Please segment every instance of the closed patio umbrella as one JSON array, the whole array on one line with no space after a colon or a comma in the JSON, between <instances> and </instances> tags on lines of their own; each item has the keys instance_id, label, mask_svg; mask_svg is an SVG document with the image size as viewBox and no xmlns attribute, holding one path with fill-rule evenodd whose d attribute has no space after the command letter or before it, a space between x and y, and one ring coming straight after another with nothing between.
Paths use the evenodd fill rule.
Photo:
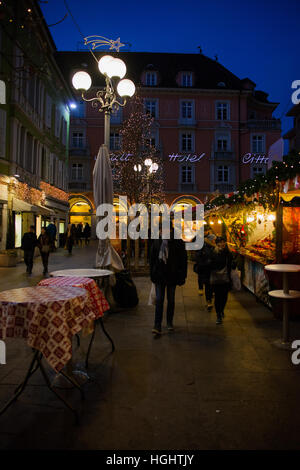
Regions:
<instances>
[{"instance_id":1,"label":"closed patio umbrella","mask_svg":"<svg viewBox=\"0 0 300 470\"><path fill-rule=\"evenodd\" d=\"M113 204L113 186L111 166L107 146L103 144L100 148L97 157L93 171L93 183L94 199L96 208L102 204ZM111 245L109 238L102 240L100 238L96 255L96 268L106 268L111 267L117 270L123 270L124 268L121 258Z\"/></svg>"}]
</instances>

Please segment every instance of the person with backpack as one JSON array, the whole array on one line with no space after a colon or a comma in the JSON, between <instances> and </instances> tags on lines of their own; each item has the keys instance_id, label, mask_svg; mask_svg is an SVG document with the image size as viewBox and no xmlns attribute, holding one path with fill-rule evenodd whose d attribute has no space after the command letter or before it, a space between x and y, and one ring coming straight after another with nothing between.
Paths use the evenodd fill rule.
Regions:
<instances>
[{"instance_id":1,"label":"person with backpack","mask_svg":"<svg viewBox=\"0 0 300 470\"><path fill-rule=\"evenodd\" d=\"M213 241L215 237L211 234L207 234L204 239L204 244L202 248L196 254L196 262L194 266L194 270L198 276L198 283L199 289L203 289L203 284L205 288L205 296L207 304L207 308L210 312L213 306L212 301L212 297L213 293L212 288L210 281L211 267L212 254L214 249Z\"/></svg>"},{"instance_id":2,"label":"person with backpack","mask_svg":"<svg viewBox=\"0 0 300 470\"><path fill-rule=\"evenodd\" d=\"M224 311L227 301L228 293L231 288L231 270L236 267L233 257L227 245L226 240L222 237L217 237L215 241L216 245L212 253L211 261L210 265L211 269L210 280L215 297L215 308L217 317L216 324L222 324L224 316Z\"/></svg>"},{"instance_id":3,"label":"person with backpack","mask_svg":"<svg viewBox=\"0 0 300 470\"><path fill-rule=\"evenodd\" d=\"M184 242L180 239L175 239L173 226L171 230L164 233L162 230L160 239L153 240L150 256L150 274L151 280L155 285L156 301L154 326L152 330L153 335L161 335L161 327L163 315L165 292L167 292L167 327L168 331L174 331L173 321L175 306L175 291L177 285L181 286L184 285L187 274L187 256Z\"/></svg>"}]
</instances>

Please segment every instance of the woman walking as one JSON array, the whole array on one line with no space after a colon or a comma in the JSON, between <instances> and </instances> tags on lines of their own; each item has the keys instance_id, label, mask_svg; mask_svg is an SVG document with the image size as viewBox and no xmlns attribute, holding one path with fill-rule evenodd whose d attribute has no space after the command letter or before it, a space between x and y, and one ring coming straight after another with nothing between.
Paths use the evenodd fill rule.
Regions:
<instances>
[{"instance_id":1,"label":"woman walking","mask_svg":"<svg viewBox=\"0 0 300 470\"><path fill-rule=\"evenodd\" d=\"M161 335L161 330L165 293L167 290L167 325L168 331L174 331L173 322L175 303L175 295L176 285L184 285L187 274L187 256L184 242L179 239L174 239L174 231L172 227L170 231L163 233L160 239L154 240L151 247L150 260L150 271L151 281L155 284L156 300L154 326L152 330L152 334Z\"/></svg>"},{"instance_id":2,"label":"woman walking","mask_svg":"<svg viewBox=\"0 0 300 470\"><path fill-rule=\"evenodd\" d=\"M227 301L229 291L231 287L231 270L235 268L232 255L228 248L226 241L223 237L217 237L215 241L216 246L212 253L211 270L210 280L215 297L215 308L217 317L216 324L221 324L224 317L224 311Z\"/></svg>"},{"instance_id":3,"label":"woman walking","mask_svg":"<svg viewBox=\"0 0 300 470\"><path fill-rule=\"evenodd\" d=\"M48 270L48 263L49 255L51 247L51 241L49 236L46 231L46 228L43 227L41 230L41 234L38 238L37 245L39 248L43 264L44 270L43 269L43 274L47 274Z\"/></svg>"},{"instance_id":4,"label":"woman walking","mask_svg":"<svg viewBox=\"0 0 300 470\"><path fill-rule=\"evenodd\" d=\"M210 234L206 234L204 239L204 243L203 248L196 253L196 271L198 275L198 281L199 291L203 292L203 284L205 287L205 294L207 305L207 309L211 310L213 306L212 303L212 286L210 282L212 255L214 249L214 245L212 243L215 237Z\"/></svg>"}]
</instances>

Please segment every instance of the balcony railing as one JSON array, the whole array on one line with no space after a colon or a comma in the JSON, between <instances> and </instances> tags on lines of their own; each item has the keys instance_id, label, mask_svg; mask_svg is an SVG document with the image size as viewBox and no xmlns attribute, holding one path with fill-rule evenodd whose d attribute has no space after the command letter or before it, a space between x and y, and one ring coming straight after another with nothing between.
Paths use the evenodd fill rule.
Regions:
<instances>
[{"instance_id":1,"label":"balcony railing","mask_svg":"<svg viewBox=\"0 0 300 470\"><path fill-rule=\"evenodd\" d=\"M196 126L196 122L195 118L184 118L180 117L178 120L178 125L186 127L192 127Z\"/></svg>"},{"instance_id":2,"label":"balcony railing","mask_svg":"<svg viewBox=\"0 0 300 470\"><path fill-rule=\"evenodd\" d=\"M235 160L235 155L233 151L220 151L218 150L214 152L214 159L217 160Z\"/></svg>"},{"instance_id":3,"label":"balcony railing","mask_svg":"<svg viewBox=\"0 0 300 470\"><path fill-rule=\"evenodd\" d=\"M278 119L273 118L275 119L256 120L252 119L247 121L248 128L255 129L275 130L281 130L281 121L282 120Z\"/></svg>"},{"instance_id":4,"label":"balcony railing","mask_svg":"<svg viewBox=\"0 0 300 470\"><path fill-rule=\"evenodd\" d=\"M192 192L196 192L197 190L197 185L194 183L180 183L179 186L179 192L185 192L183 193Z\"/></svg>"},{"instance_id":5,"label":"balcony railing","mask_svg":"<svg viewBox=\"0 0 300 470\"><path fill-rule=\"evenodd\" d=\"M71 181L68 186L69 186L69 190L85 190L89 189L88 184L86 182L80 181L73 182Z\"/></svg>"},{"instance_id":6,"label":"balcony railing","mask_svg":"<svg viewBox=\"0 0 300 470\"><path fill-rule=\"evenodd\" d=\"M225 183L215 183L214 188L215 192L217 190L221 193L229 193L234 191L234 186L233 184Z\"/></svg>"}]
</instances>

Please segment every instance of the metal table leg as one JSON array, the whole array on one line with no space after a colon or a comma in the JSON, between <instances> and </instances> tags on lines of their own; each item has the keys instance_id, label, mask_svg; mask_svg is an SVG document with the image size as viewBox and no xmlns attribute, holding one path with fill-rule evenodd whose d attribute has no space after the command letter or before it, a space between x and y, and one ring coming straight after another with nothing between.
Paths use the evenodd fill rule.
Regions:
<instances>
[{"instance_id":1,"label":"metal table leg","mask_svg":"<svg viewBox=\"0 0 300 470\"><path fill-rule=\"evenodd\" d=\"M100 319L95 320L94 328L88 348L85 364L86 369L88 369L88 363L91 350L93 342L94 342L95 333L97 324L100 324L103 331L106 336L109 340L112 346L112 348L111 352L113 352L115 351L115 347L114 343L112 339L105 329L102 317L98 318Z\"/></svg>"},{"instance_id":2,"label":"metal table leg","mask_svg":"<svg viewBox=\"0 0 300 470\"><path fill-rule=\"evenodd\" d=\"M22 393L24 390L30 377L39 366L35 369L35 364L38 360L39 351L35 351L34 356L31 362L27 372L24 380L17 388L13 396L4 406L0 411L0 416L15 402Z\"/></svg>"},{"instance_id":3,"label":"metal table leg","mask_svg":"<svg viewBox=\"0 0 300 470\"><path fill-rule=\"evenodd\" d=\"M72 411L75 416L76 423L79 423L79 419L77 411L52 387L50 380L42 363L42 353L37 350L34 350L34 355L26 374L24 381L17 387L13 396L4 406L0 411L0 416L17 400L24 390L27 384L30 377L40 368L42 374L48 388L55 394L57 398L61 400L70 411ZM68 380L72 382L74 386L80 390L82 398L83 400L84 396L83 391L79 385L68 376L66 374L62 373Z\"/></svg>"}]
</instances>

